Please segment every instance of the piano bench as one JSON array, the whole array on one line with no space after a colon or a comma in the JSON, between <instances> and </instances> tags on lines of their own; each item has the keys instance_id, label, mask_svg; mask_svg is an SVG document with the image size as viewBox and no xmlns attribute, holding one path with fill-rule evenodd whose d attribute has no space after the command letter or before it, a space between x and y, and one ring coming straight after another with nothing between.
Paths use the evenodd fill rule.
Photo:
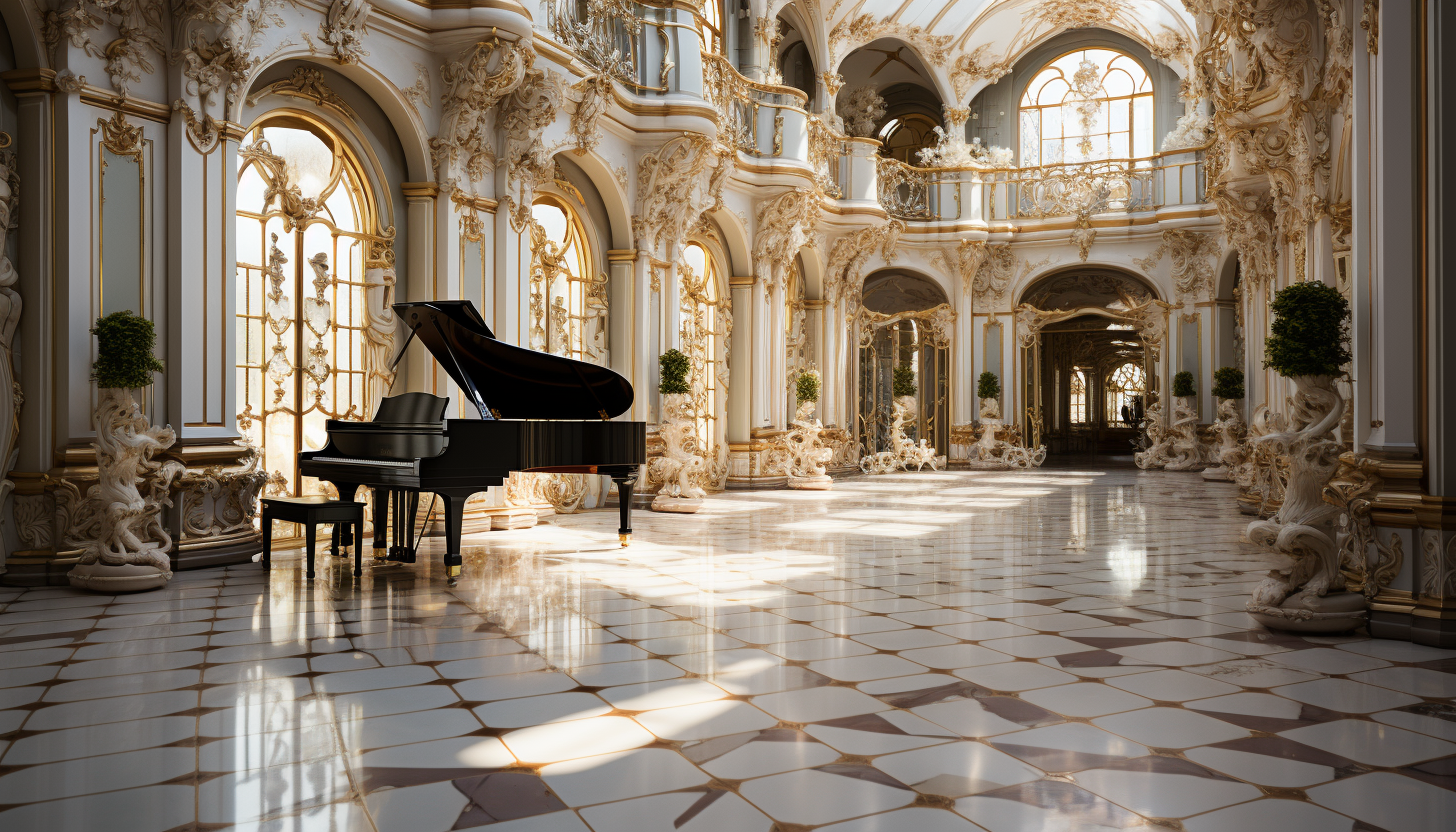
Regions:
<instances>
[{"instance_id":1,"label":"piano bench","mask_svg":"<svg viewBox=\"0 0 1456 832\"><path fill-rule=\"evenodd\" d=\"M313 578L315 562L315 525L322 523L332 523L334 528L331 552L337 556L343 524L354 524L355 576L362 575L363 517L364 503L336 500L321 495L299 497L264 497L261 501L261 522L263 534L262 564L264 569L271 569L271 525L273 521L298 523L305 526L306 554L306 578Z\"/></svg>"}]
</instances>

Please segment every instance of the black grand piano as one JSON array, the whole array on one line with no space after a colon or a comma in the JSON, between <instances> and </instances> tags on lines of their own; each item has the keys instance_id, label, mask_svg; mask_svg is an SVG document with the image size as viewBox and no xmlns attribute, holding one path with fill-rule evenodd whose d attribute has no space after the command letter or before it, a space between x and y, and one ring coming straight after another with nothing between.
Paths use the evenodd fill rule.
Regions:
<instances>
[{"instance_id":1,"label":"black grand piano","mask_svg":"<svg viewBox=\"0 0 1456 832\"><path fill-rule=\"evenodd\" d=\"M478 411L480 419L444 419L448 399L419 392L384 398L372 422L329 420L326 447L299 454L299 473L335 484L342 499L351 499L360 485L376 489L375 547L382 547L389 513L395 514L389 560L414 561L413 522L421 491L432 493L442 502L447 535L444 564L451 579L460 574L463 507L469 496L502 484L511 471L607 475L618 485L620 508L619 540L624 547L631 541L630 502L640 465L646 461L646 423L608 420L630 408L634 396L631 384L619 374L604 367L499 342L468 299L393 304L410 334L390 365L396 366L415 337L422 341Z\"/></svg>"}]
</instances>

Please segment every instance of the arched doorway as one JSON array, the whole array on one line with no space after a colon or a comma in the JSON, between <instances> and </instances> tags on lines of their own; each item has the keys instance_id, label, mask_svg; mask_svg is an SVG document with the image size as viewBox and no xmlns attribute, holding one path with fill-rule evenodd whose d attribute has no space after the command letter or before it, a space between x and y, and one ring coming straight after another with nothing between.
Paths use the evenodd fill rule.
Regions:
<instances>
[{"instance_id":1,"label":"arched doorway","mask_svg":"<svg viewBox=\"0 0 1456 832\"><path fill-rule=\"evenodd\" d=\"M914 411L905 422L906 437L912 441L923 440L943 452L949 447L950 396L949 355L955 315L941 286L926 277L889 269L871 275L865 279L858 321L858 434L865 455L890 449L895 402L908 396Z\"/></svg>"},{"instance_id":2,"label":"arched doorway","mask_svg":"<svg viewBox=\"0 0 1456 832\"><path fill-rule=\"evenodd\" d=\"M1022 353L1023 382L1031 444L1045 444L1049 455L1130 455L1151 392L1157 392L1157 365L1166 327L1166 307L1147 284L1133 275L1115 270L1093 268L1059 272L1036 281L1023 294L1017 310L1017 331Z\"/></svg>"},{"instance_id":3,"label":"arched doorway","mask_svg":"<svg viewBox=\"0 0 1456 832\"><path fill-rule=\"evenodd\" d=\"M297 453L321 448L327 440L326 422L331 419L365 420L390 386L386 351L371 326L370 299L378 291L365 274L390 258L390 238L380 227L373 189L356 155L340 135L320 119L300 111L276 111L258 122L245 134L238 155L236 215L237 276L235 288L238 353L236 376L239 432L260 451L268 479L265 493L295 495L324 492L320 482L297 475Z\"/></svg>"}]
</instances>

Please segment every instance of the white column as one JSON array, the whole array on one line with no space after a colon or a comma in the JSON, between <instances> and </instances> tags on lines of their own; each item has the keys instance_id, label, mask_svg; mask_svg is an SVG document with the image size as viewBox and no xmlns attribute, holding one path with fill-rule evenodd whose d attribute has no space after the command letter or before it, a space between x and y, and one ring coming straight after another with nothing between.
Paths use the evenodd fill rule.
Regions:
<instances>
[{"instance_id":1,"label":"white column","mask_svg":"<svg viewBox=\"0 0 1456 832\"><path fill-rule=\"evenodd\" d=\"M768 296L768 319L771 334L768 361L769 374L766 380L769 426L775 429L786 428L785 410L786 406L786 337L785 282L782 267L775 267L775 277L772 290Z\"/></svg>"},{"instance_id":2,"label":"white column","mask_svg":"<svg viewBox=\"0 0 1456 832\"><path fill-rule=\"evenodd\" d=\"M957 317L954 324L950 366L951 426L973 422L976 413L975 402L976 375L974 366L975 358L975 322L973 316L973 297L965 287L958 287L954 294ZM959 275L956 282L965 282L968 278L964 275Z\"/></svg>"},{"instance_id":3,"label":"white column","mask_svg":"<svg viewBox=\"0 0 1456 832\"><path fill-rule=\"evenodd\" d=\"M658 359L660 352L657 347L658 324L653 315L653 293L651 289L652 256L650 252L639 250L633 263L631 304L632 316L633 349L631 354L635 372L633 378L635 394L632 411L634 420L654 421L656 417L657 388L659 380Z\"/></svg>"},{"instance_id":4,"label":"white column","mask_svg":"<svg viewBox=\"0 0 1456 832\"><path fill-rule=\"evenodd\" d=\"M1380 47L1372 79L1372 146L1375 174L1372 198L1374 205L1372 228L1374 242L1371 331L1372 428L1362 448L1397 455L1418 454L1419 372L1417 313L1421 236L1418 187L1423 173L1417 151L1419 135L1412 127L1420 123L1419 78L1421 50L1417 40L1420 8L1416 3L1385 3L1380 10Z\"/></svg>"},{"instance_id":5,"label":"white column","mask_svg":"<svg viewBox=\"0 0 1456 832\"><path fill-rule=\"evenodd\" d=\"M769 294L766 287L766 276L759 276L754 281L750 289L751 329L750 383L752 392L750 418L750 429L758 429L771 424L770 404L768 398L768 381L771 374L770 355L772 348L772 318L768 305Z\"/></svg>"},{"instance_id":6,"label":"white column","mask_svg":"<svg viewBox=\"0 0 1456 832\"><path fill-rule=\"evenodd\" d=\"M734 323L734 329L730 345L730 387L728 395L726 437L730 443L745 443L749 441L751 429L754 425L752 408L756 386L754 361L755 343L754 339L758 307L755 302L755 279L751 276L730 278L729 292Z\"/></svg>"},{"instance_id":7,"label":"white column","mask_svg":"<svg viewBox=\"0 0 1456 832\"><path fill-rule=\"evenodd\" d=\"M57 287L51 278L59 248L55 242L56 178L54 174L55 152L60 149L64 160L64 145L54 141L56 100L40 83L22 83L21 79L10 79L17 99L17 122L13 146L21 185L17 228L8 233L16 245L17 292L21 295L22 312L13 344L15 377L28 404L19 413L19 439L14 470L40 474L53 466L57 415L52 406L57 388L61 356L54 353L53 341L65 339L57 335Z\"/></svg>"}]
</instances>

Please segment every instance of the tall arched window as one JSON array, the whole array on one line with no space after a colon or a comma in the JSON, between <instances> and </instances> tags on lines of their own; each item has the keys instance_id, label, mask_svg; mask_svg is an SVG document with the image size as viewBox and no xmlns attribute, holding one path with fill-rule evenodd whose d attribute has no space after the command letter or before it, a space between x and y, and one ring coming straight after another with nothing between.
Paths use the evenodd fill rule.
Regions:
<instances>
[{"instance_id":1,"label":"tall arched window","mask_svg":"<svg viewBox=\"0 0 1456 832\"><path fill-rule=\"evenodd\" d=\"M691 241L684 246L677 266L682 288L681 303L681 349L691 360L692 395L699 447L709 463L705 487L723 488L727 472L727 446L724 439L722 418L726 404L728 373L726 358L727 340L731 332L731 317L722 298L721 273L715 257L701 241Z\"/></svg>"},{"instance_id":2,"label":"tall arched window","mask_svg":"<svg viewBox=\"0 0 1456 832\"><path fill-rule=\"evenodd\" d=\"M316 480L303 481L296 473L297 453L320 448L326 441L326 420L371 418L370 405L387 390L369 334L367 266L372 253L387 248L388 238L379 234L371 189L359 163L340 136L322 122L305 114L272 115L248 131L239 150L236 213L236 311L238 429L261 452L269 480L266 491L275 494L311 494L323 490Z\"/></svg>"},{"instance_id":3,"label":"tall arched window","mask_svg":"<svg viewBox=\"0 0 1456 832\"><path fill-rule=\"evenodd\" d=\"M1067 53L1048 64L1029 83L1020 102L1020 158L1023 167L1113 159L1133 159L1146 157L1154 153L1153 86L1143 66L1127 54L1107 49L1088 49Z\"/></svg>"},{"instance_id":4,"label":"tall arched window","mask_svg":"<svg viewBox=\"0 0 1456 832\"><path fill-rule=\"evenodd\" d=\"M606 326L607 303L606 276L595 271L587 234L579 214L566 200L555 195L545 195L533 205L530 230L532 251L530 282L530 319L529 346L533 349L604 365L607 359Z\"/></svg>"},{"instance_id":5,"label":"tall arched window","mask_svg":"<svg viewBox=\"0 0 1456 832\"><path fill-rule=\"evenodd\" d=\"M1123 419L1123 407L1127 406L1129 415L1133 415L1136 409L1134 399L1145 392L1145 376L1142 367L1136 363L1128 362L1119 366L1110 373L1105 386L1106 418L1110 421Z\"/></svg>"},{"instance_id":6,"label":"tall arched window","mask_svg":"<svg viewBox=\"0 0 1456 832\"><path fill-rule=\"evenodd\" d=\"M713 54L724 54L723 24L721 6L723 0L707 0L702 5L702 13L697 18L698 30L703 43L704 50Z\"/></svg>"},{"instance_id":7,"label":"tall arched window","mask_svg":"<svg viewBox=\"0 0 1456 832\"><path fill-rule=\"evenodd\" d=\"M1071 374L1069 404L1069 422L1074 425L1086 424L1088 420L1087 405L1088 407L1086 375L1081 368L1074 368Z\"/></svg>"}]
</instances>

